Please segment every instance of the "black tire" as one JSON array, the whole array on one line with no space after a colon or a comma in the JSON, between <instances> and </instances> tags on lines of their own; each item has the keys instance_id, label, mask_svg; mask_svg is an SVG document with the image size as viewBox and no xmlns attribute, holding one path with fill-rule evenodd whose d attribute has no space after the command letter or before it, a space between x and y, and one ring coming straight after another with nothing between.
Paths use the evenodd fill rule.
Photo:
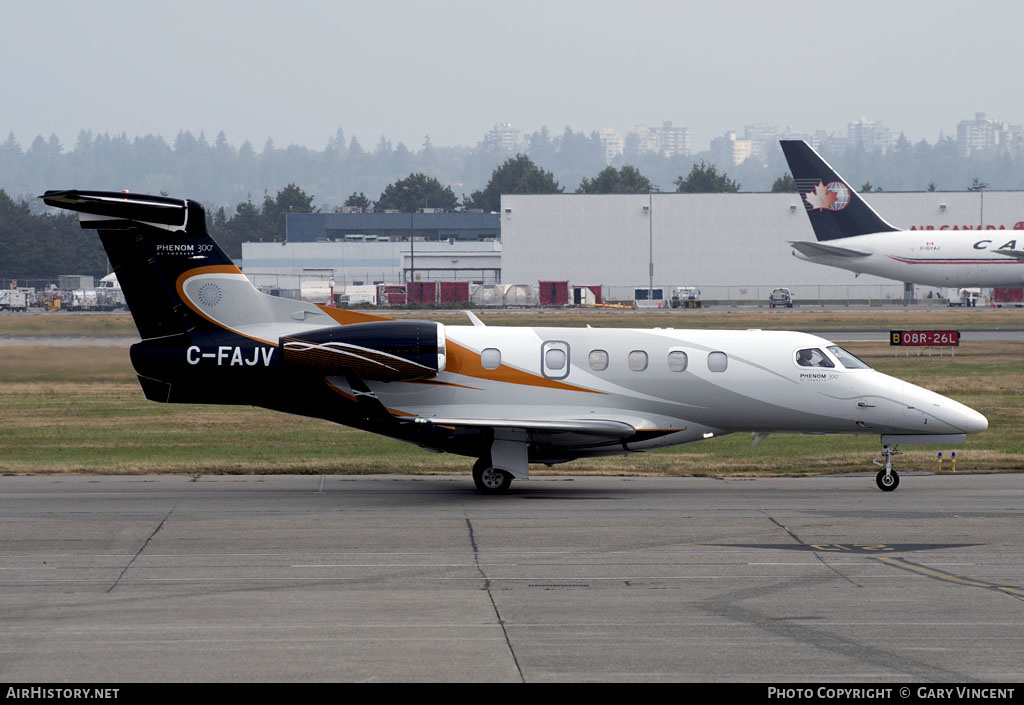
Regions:
<instances>
[{"instance_id":1,"label":"black tire","mask_svg":"<svg viewBox=\"0 0 1024 705\"><path fill-rule=\"evenodd\" d=\"M895 471L891 471L887 477L885 470L880 470L876 476L876 483L879 488L880 489L887 492L895 490L899 484L899 474Z\"/></svg>"},{"instance_id":2,"label":"black tire","mask_svg":"<svg viewBox=\"0 0 1024 705\"><path fill-rule=\"evenodd\" d=\"M478 490L485 494L498 494L506 492L510 486L513 476L506 471L491 467L489 459L480 459L474 464L472 473L474 482Z\"/></svg>"}]
</instances>

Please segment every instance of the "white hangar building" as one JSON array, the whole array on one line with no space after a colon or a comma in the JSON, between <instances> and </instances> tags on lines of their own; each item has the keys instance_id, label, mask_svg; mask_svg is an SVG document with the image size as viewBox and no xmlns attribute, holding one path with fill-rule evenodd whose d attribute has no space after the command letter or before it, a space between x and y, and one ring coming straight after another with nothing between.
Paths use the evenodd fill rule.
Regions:
<instances>
[{"instance_id":1,"label":"white hangar building","mask_svg":"<svg viewBox=\"0 0 1024 705\"><path fill-rule=\"evenodd\" d=\"M633 299L635 289L647 290L652 266L654 289L662 288L665 298L675 286L699 286L705 299L766 300L773 287L790 287L795 298L818 299L904 298L904 283L814 264L793 257L790 240L816 240L798 193L658 194L638 195L506 195L501 198L502 282L569 281L570 285L601 285L606 299ZM975 239L983 222L987 238L1011 240L1019 237L1018 246L1024 248L1024 192L962 192L871 193L865 198L881 216L898 228L966 230L964 237ZM925 298L933 287L917 286L915 296Z\"/></svg>"},{"instance_id":2,"label":"white hangar building","mask_svg":"<svg viewBox=\"0 0 1024 705\"><path fill-rule=\"evenodd\" d=\"M488 284L500 282L501 264L501 244L495 241L485 242L446 241L438 242L406 241L342 242L296 242L242 243L242 268L256 286L273 289L298 290L302 281L336 279L339 287L379 284L402 284L413 279L425 281L470 281Z\"/></svg>"}]
</instances>

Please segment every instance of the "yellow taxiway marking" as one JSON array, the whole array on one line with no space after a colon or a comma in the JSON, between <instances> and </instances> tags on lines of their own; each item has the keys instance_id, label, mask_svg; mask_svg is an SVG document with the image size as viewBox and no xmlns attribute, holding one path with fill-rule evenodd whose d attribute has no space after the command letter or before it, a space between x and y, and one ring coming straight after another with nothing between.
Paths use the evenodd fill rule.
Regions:
<instances>
[{"instance_id":1,"label":"yellow taxiway marking","mask_svg":"<svg viewBox=\"0 0 1024 705\"><path fill-rule=\"evenodd\" d=\"M1007 593L1019 597L1024 597L1024 588L1012 586L1003 585L965 578L912 563L901 558L886 556L873 556L877 560L897 568L914 572L943 581L961 585L991 589Z\"/></svg>"}]
</instances>

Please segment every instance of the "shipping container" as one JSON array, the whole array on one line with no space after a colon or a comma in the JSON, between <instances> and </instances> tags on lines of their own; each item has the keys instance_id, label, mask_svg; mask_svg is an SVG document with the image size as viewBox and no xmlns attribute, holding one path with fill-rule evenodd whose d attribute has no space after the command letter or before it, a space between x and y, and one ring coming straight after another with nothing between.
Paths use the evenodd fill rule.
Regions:
<instances>
[{"instance_id":1,"label":"shipping container","mask_svg":"<svg viewBox=\"0 0 1024 705\"><path fill-rule=\"evenodd\" d=\"M424 304L431 304L437 302L437 282L429 281L412 281L411 303Z\"/></svg>"},{"instance_id":2,"label":"shipping container","mask_svg":"<svg viewBox=\"0 0 1024 705\"><path fill-rule=\"evenodd\" d=\"M377 299L379 305L396 306L402 306L406 305L407 301L406 287L401 285L379 285Z\"/></svg>"},{"instance_id":3,"label":"shipping container","mask_svg":"<svg viewBox=\"0 0 1024 705\"><path fill-rule=\"evenodd\" d=\"M507 306L534 306L538 305L538 296L533 287L527 284L511 284L505 286L504 297L504 304Z\"/></svg>"},{"instance_id":4,"label":"shipping container","mask_svg":"<svg viewBox=\"0 0 1024 705\"><path fill-rule=\"evenodd\" d=\"M464 282L439 282L439 299L440 303L467 303L470 301L469 288L469 281Z\"/></svg>"},{"instance_id":5,"label":"shipping container","mask_svg":"<svg viewBox=\"0 0 1024 705\"><path fill-rule=\"evenodd\" d=\"M589 305L596 305L603 304L602 289L601 285L574 285L572 288L572 304L576 306Z\"/></svg>"},{"instance_id":6,"label":"shipping container","mask_svg":"<svg viewBox=\"0 0 1024 705\"><path fill-rule=\"evenodd\" d=\"M1019 305L1024 304L1024 288L1002 288L998 287L993 289L993 302L997 304L1004 304Z\"/></svg>"},{"instance_id":7,"label":"shipping container","mask_svg":"<svg viewBox=\"0 0 1024 705\"><path fill-rule=\"evenodd\" d=\"M538 284L539 302L541 306L563 306L569 304L569 285L568 281L540 281Z\"/></svg>"},{"instance_id":8,"label":"shipping container","mask_svg":"<svg viewBox=\"0 0 1024 705\"><path fill-rule=\"evenodd\" d=\"M504 306L504 294L502 285L498 284L473 285L470 296L471 303L475 306Z\"/></svg>"}]
</instances>

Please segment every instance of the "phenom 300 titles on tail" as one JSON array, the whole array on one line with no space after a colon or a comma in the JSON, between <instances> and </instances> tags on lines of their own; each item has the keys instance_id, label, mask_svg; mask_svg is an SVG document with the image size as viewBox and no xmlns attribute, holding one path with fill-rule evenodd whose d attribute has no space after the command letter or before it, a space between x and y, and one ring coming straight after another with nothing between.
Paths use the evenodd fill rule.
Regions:
<instances>
[{"instance_id":1,"label":"phenom 300 titles on tail","mask_svg":"<svg viewBox=\"0 0 1024 705\"><path fill-rule=\"evenodd\" d=\"M799 332L515 327L486 326L470 313L470 325L457 326L422 320L400 320L270 296L257 290L207 233L203 208L195 201L115 192L65 190L45 192L45 204L79 212L82 227L97 230L143 340L131 348L131 359L146 397L159 402L251 405L328 420L407 441L427 449L476 457L472 478L483 493L505 492L513 478L527 478L529 463L556 464L579 458L639 452L739 432L756 434L755 444L768 433L880 434L885 467L877 475L878 487L892 491L899 482L890 462L899 443L957 443L987 427L986 417L951 399L877 372L831 341Z\"/></svg>"}]
</instances>

